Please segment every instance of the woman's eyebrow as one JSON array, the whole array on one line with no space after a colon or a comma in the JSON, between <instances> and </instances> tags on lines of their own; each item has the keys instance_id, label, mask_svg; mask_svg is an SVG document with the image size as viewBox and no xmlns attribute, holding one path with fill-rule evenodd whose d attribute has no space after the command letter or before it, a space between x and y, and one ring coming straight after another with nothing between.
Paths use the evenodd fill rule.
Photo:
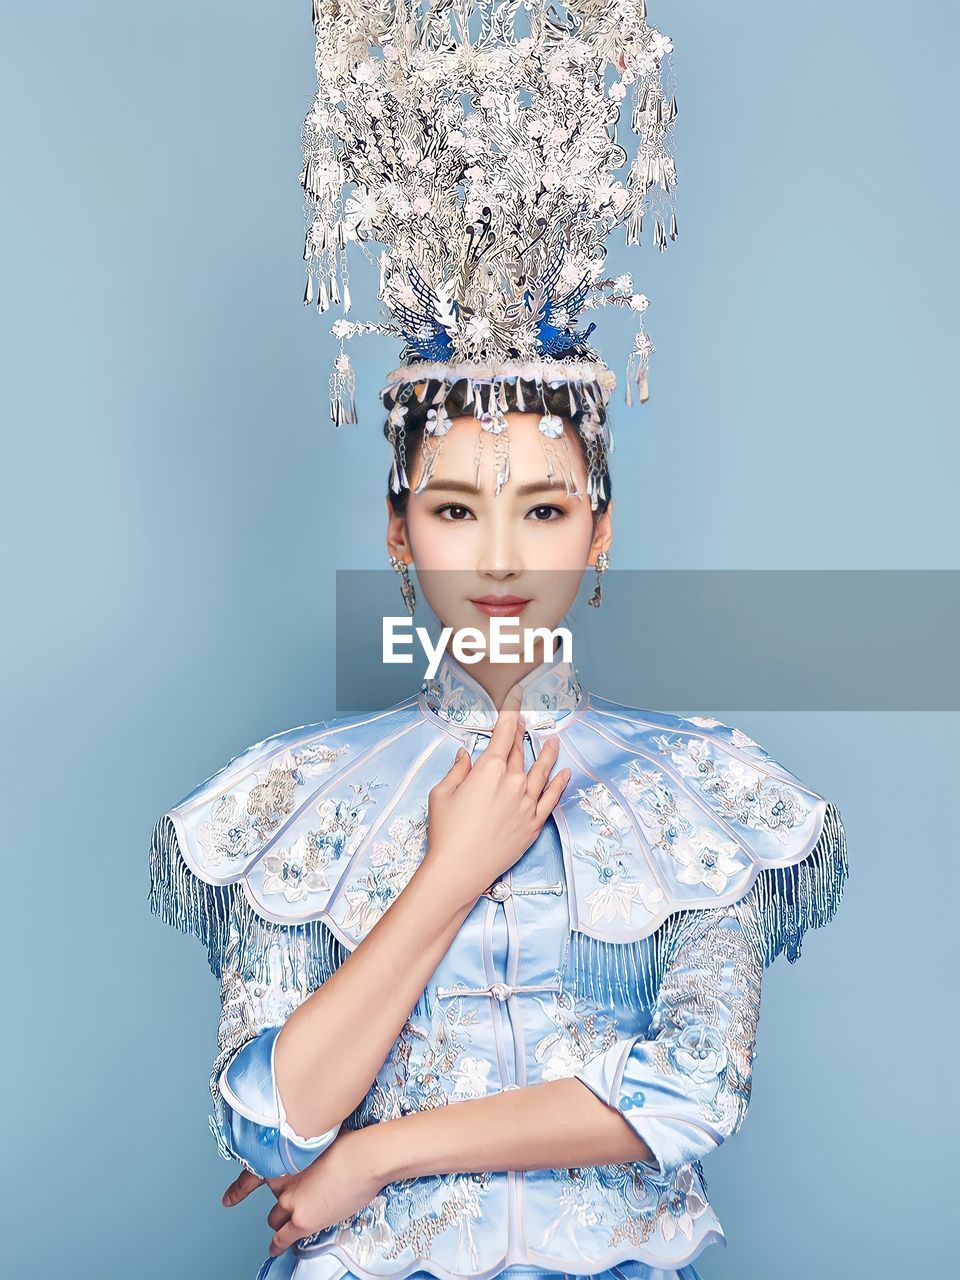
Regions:
<instances>
[{"instance_id":1,"label":"woman's eyebrow","mask_svg":"<svg viewBox=\"0 0 960 1280\"><path fill-rule=\"evenodd\" d=\"M478 488L468 482L450 479L451 480L432 480L426 484L420 492L439 491L463 493L476 496L481 492Z\"/></svg>"}]
</instances>

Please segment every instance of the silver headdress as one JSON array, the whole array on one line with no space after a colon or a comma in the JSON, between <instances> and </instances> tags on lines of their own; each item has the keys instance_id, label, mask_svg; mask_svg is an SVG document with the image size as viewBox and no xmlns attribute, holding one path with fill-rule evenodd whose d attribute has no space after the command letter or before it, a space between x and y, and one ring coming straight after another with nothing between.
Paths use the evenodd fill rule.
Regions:
<instances>
[{"instance_id":1,"label":"silver headdress","mask_svg":"<svg viewBox=\"0 0 960 1280\"><path fill-rule=\"evenodd\" d=\"M605 411L616 379L589 343L595 323L583 324L583 312L610 305L632 310L640 323L628 366L627 401L647 399L647 363L652 347L641 320L648 301L628 275L605 278L604 263L608 235L622 225L628 245L641 244L645 221L659 250L677 236L672 128L678 111L669 69L670 40L646 21L646 0L333 0L313 0L318 91L303 128L307 282L303 301L323 313L336 303L351 312L348 252L353 243L376 265L385 319L375 323L337 319L331 330L342 341L331 381L331 415L335 423L355 422L354 375L343 341L361 333L392 334L403 341L402 366L388 376L382 396L388 411L386 433L394 447L393 491L406 485L404 435L417 413L424 425L424 485L450 422L450 408L475 413L494 445L498 492L509 475L504 413L509 408L541 413L541 434L551 474L570 475L563 459L562 415L573 421L587 445L590 501L605 497L600 479L612 441ZM631 160L616 133L626 112L638 142L624 181L613 176Z\"/></svg>"}]
</instances>

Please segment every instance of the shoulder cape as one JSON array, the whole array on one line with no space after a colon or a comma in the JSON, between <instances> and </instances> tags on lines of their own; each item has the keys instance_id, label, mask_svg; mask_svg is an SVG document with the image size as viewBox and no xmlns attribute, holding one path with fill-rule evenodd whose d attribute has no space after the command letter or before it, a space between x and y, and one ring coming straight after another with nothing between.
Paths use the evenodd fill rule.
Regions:
<instances>
[{"instance_id":1,"label":"shoulder cape","mask_svg":"<svg viewBox=\"0 0 960 1280\"><path fill-rule=\"evenodd\" d=\"M304 937L310 985L322 982L370 929L407 883L426 851L426 809L428 790L450 768L457 745L472 734L425 713L422 699L414 696L380 712L293 728L248 747L164 814L155 825L151 848L150 907L160 918L206 943L211 969L219 976L231 935L244 972L264 976L273 943ZM570 766L573 774L554 813L562 835L572 929L578 944L656 942L665 924L690 911L738 903L767 964L782 952L795 961L805 931L828 922L840 901L847 875L846 841L839 813L739 730L705 717L684 718L624 706L590 694L560 734L559 767Z\"/></svg>"}]
</instances>

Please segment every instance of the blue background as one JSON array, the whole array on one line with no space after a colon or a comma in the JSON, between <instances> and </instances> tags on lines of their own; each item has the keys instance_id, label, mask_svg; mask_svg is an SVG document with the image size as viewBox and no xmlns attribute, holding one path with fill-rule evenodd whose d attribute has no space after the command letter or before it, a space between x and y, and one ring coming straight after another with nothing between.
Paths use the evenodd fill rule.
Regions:
<instances>
[{"instance_id":1,"label":"blue background","mask_svg":"<svg viewBox=\"0 0 960 1280\"><path fill-rule=\"evenodd\" d=\"M383 494L387 465L375 392L396 351L378 338L355 341L361 425L335 433L327 417L328 325L303 306L299 129L314 83L308 4L214 0L153 4L0 0L3 597L2 662L5 965L4 1274L22 1276L252 1277L267 1249L267 1191L228 1212L218 1202L234 1167L219 1160L206 1126L218 996L200 948L147 914L147 843L155 817L244 746L282 728L327 717L333 700L334 568L383 566ZM956 6L941 4L652 4L652 16L676 41L680 240L665 253L613 251L653 301L647 323L656 344L648 405L617 413L615 564L622 568L958 568L955 405L957 184L952 132ZM767 977L752 1111L740 1136L707 1163L711 1194L731 1241L698 1261L706 1280L933 1273L946 1264L957 1125L950 1097L958 1046L955 1009L956 716L943 714L737 713L726 715L842 809L854 870L838 922L810 940L798 967L780 961ZM599 339L611 363L621 368L631 334L609 321Z\"/></svg>"}]
</instances>

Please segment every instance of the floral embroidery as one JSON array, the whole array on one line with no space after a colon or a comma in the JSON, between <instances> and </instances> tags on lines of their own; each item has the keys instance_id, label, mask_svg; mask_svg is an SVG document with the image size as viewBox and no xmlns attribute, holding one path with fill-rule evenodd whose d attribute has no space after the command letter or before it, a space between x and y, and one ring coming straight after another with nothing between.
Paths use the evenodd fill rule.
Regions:
<instances>
[{"instance_id":1,"label":"floral embroidery","mask_svg":"<svg viewBox=\"0 0 960 1280\"><path fill-rule=\"evenodd\" d=\"M296 792L306 779L325 772L336 759L349 749L348 744L333 748L315 741L295 750L288 750L273 765L265 778L259 781L246 793L238 790L220 797L213 803L210 820L199 825L197 836L205 864L212 868L225 860L232 861L257 853L295 807Z\"/></svg>"},{"instance_id":2,"label":"floral embroidery","mask_svg":"<svg viewBox=\"0 0 960 1280\"><path fill-rule=\"evenodd\" d=\"M702 1193L702 1189L689 1166L684 1166L676 1174L666 1195L665 1202L666 1212L661 1214L659 1219L660 1231L665 1241L669 1243L679 1232L688 1240L692 1240L694 1221L703 1214L709 1206Z\"/></svg>"},{"instance_id":3,"label":"floral embroidery","mask_svg":"<svg viewBox=\"0 0 960 1280\"><path fill-rule=\"evenodd\" d=\"M739 845L715 826L704 824L701 816L686 798L674 792L661 772L634 758L628 764L623 789L636 807L636 813L654 847L664 847L680 866L677 876L679 882L691 885L703 884L718 894L724 892L730 879L744 871L745 863Z\"/></svg>"},{"instance_id":4,"label":"floral embroidery","mask_svg":"<svg viewBox=\"0 0 960 1280\"><path fill-rule=\"evenodd\" d=\"M580 805L590 816L591 826L600 836L591 849L574 844L573 855L594 865L601 887L588 895L585 900L590 909L589 923L616 921L630 922L635 901L639 900L645 909L652 915L663 900L663 894L659 887L634 879L637 866L636 857L624 850L623 841L630 825L629 819L608 788L600 782L586 789L579 789Z\"/></svg>"},{"instance_id":5,"label":"floral embroidery","mask_svg":"<svg viewBox=\"0 0 960 1280\"><path fill-rule=\"evenodd\" d=\"M455 1096L467 1098L478 1098L486 1095L488 1091L487 1085L492 1065L491 1061L473 1057L464 1057L456 1069L453 1092Z\"/></svg>"},{"instance_id":6,"label":"floral embroidery","mask_svg":"<svg viewBox=\"0 0 960 1280\"><path fill-rule=\"evenodd\" d=\"M738 844L734 841L702 828L689 837L683 837L674 844L671 851L682 867L676 878L682 883L694 885L702 883L718 894L725 890L729 879L744 870Z\"/></svg>"},{"instance_id":7,"label":"floral embroidery","mask_svg":"<svg viewBox=\"0 0 960 1280\"><path fill-rule=\"evenodd\" d=\"M352 797L348 800L324 799L318 807L319 825L298 837L289 851L278 849L264 857L263 866L266 873L262 890L265 895L282 893L288 902L302 901L311 894L331 888L325 871L329 863L355 851L367 830L362 821L368 807L375 802L371 792L384 784L351 784Z\"/></svg>"},{"instance_id":8,"label":"floral embroidery","mask_svg":"<svg viewBox=\"0 0 960 1280\"><path fill-rule=\"evenodd\" d=\"M357 1114L361 1126L448 1104L462 1098L484 1096L492 1063L467 1053L472 1028L480 1022L480 1002L474 998L456 997L436 1003L429 1033L411 1018L405 1023L390 1058L382 1069ZM336 1233L336 1241L358 1262L368 1262L375 1256L394 1258L411 1248L423 1257L431 1256L433 1239L454 1226L469 1249L472 1265L479 1270L480 1260L472 1223L482 1220L481 1199L492 1175L456 1173L390 1182L368 1206L328 1230Z\"/></svg>"},{"instance_id":9,"label":"floral embroidery","mask_svg":"<svg viewBox=\"0 0 960 1280\"><path fill-rule=\"evenodd\" d=\"M695 1102L701 1115L728 1138L737 1130L745 1114L750 1094L762 967L742 928L725 926L723 921L736 914L736 908L718 909L714 912L703 912L690 936L680 944L662 983L649 1034L656 1037L654 1052L658 1068L667 1075L682 1077L684 1094Z\"/></svg>"},{"instance_id":10,"label":"floral embroidery","mask_svg":"<svg viewBox=\"0 0 960 1280\"><path fill-rule=\"evenodd\" d=\"M365 935L402 891L421 862L426 850L427 836L427 812L424 804L421 814L416 819L398 818L388 828L389 839L374 842L364 873L352 881L345 895L347 910L342 922L343 927L358 939Z\"/></svg>"},{"instance_id":11,"label":"floral embroidery","mask_svg":"<svg viewBox=\"0 0 960 1280\"><path fill-rule=\"evenodd\" d=\"M452 1227L457 1229L460 1246L466 1249L470 1267L480 1269L480 1253L473 1224L481 1222L483 1194L489 1183L491 1174L450 1173L390 1183L371 1203L338 1228L335 1241L352 1260L365 1265L375 1258L395 1259L409 1249L420 1259L432 1256L434 1240Z\"/></svg>"},{"instance_id":12,"label":"floral embroidery","mask_svg":"<svg viewBox=\"0 0 960 1280\"><path fill-rule=\"evenodd\" d=\"M653 740L661 753L669 757L681 775L692 780L703 793L718 802L721 813L749 827L767 830L785 843L788 832L807 817L808 811L801 802L796 790L742 761L718 757L705 739L661 736Z\"/></svg>"},{"instance_id":13,"label":"floral embroidery","mask_svg":"<svg viewBox=\"0 0 960 1280\"><path fill-rule=\"evenodd\" d=\"M459 676L453 660L445 653L441 659L436 676L423 682L421 689L428 706L437 714L458 726L475 729L491 729L497 717L497 709L484 691L467 684ZM570 662L556 661L535 670L523 687L522 711L529 728L549 729L576 710L582 697L582 690Z\"/></svg>"},{"instance_id":14,"label":"floral embroidery","mask_svg":"<svg viewBox=\"0 0 960 1280\"><path fill-rule=\"evenodd\" d=\"M537 1003L554 1024L555 1029L536 1043L534 1054L536 1061L543 1064L542 1079L546 1081L575 1075L588 1060L612 1046L617 1037L617 1022L595 1002L563 990L550 1003L537 996Z\"/></svg>"}]
</instances>

